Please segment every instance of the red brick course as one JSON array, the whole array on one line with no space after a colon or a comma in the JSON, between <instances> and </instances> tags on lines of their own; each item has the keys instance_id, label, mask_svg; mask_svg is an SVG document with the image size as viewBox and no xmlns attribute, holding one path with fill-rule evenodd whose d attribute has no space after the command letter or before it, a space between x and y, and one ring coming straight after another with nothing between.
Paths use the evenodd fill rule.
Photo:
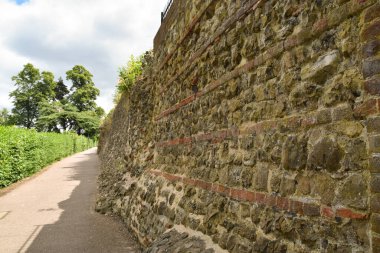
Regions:
<instances>
[{"instance_id":1,"label":"red brick course","mask_svg":"<svg viewBox=\"0 0 380 253\"><path fill-rule=\"evenodd\" d=\"M195 17L191 20L190 24L186 27L185 31L176 44L175 48L165 56L164 60L160 66L159 65L158 71L162 70L162 69L168 62L173 56L175 52L176 52L183 42L192 32L194 28L200 20L207 10L216 0L211 0L208 5L207 5L202 9L201 9Z\"/></svg>"},{"instance_id":2,"label":"red brick course","mask_svg":"<svg viewBox=\"0 0 380 253\"><path fill-rule=\"evenodd\" d=\"M322 124L326 124L332 122L331 116L334 109L324 109L324 110L313 112L309 114L302 116L289 116L289 117L272 120L268 120L259 122L250 122L244 124L238 128L225 129L213 132L196 134L189 137L173 139L171 140L158 142L156 146L160 148L164 147L180 145L185 145L193 143L202 142L208 141L214 143L219 143L227 139L231 139L246 135L255 134L260 134L264 133L269 130L276 128L282 128L294 131L300 128L308 128Z\"/></svg>"},{"instance_id":3,"label":"red brick course","mask_svg":"<svg viewBox=\"0 0 380 253\"><path fill-rule=\"evenodd\" d=\"M323 206L322 208L321 206L321 215L325 217L332 218L336 217L335 216L333 209L330 207Z\"/></svg>"},{"instance_id":4,"label":"red brick course","mask_svg":"<svg viewBox=\"0 0 380 253\"><path fill-rule=\"evenodd\" d=\"M267 193L250 191L243 189L233 188L214 183L210 183L202 180L189 178L181 175L176 175L156 170L149 170L149 173L153 175L162 177L171 182L182 182L183 184L195 187L222 195L238 201L242 201L272 207L278 210L293 213L298 215L311 216L311 217L320 216L331 219L336 218L361 219L368 219L368 214L366 213L354 212L356 211L343 207L337 207L335 208L321 205L316 202L312 202L303 200L298 200L290 198L273 195Z\"/></svg>"},{"instance_id":5,"label":"red brick course","mask_svg":"<svg viewBox=\"0 0 380 253\"><path fill-rule=\"evenodd\" d=\"M188 61L188 63L178 70L176 75L167 82L164 88L170 87L171 84L188 69L197 62L198 58L214 43L218 41L219 37L232 25L258 7L261 2L265 2L262 0L249 0L246 4L233 15L229 18L217 29L215 34L208 39L198 51L196 51ZM187 34L179 41L174 51L176 51L182 43L189 33L185 33ZM162 67L167 63L174 54L173 52L167 56ZM193 25L189 31L190 32L198 21L193 23ZM164 93L164 90L160 91Z\"/></svg>"},{"instance_id":6,"label":"red brick course","mask_svg":"<svg viewBox=\"0 0 380 253\"><path fill-rule=\"evenodd\" d=\"M264 53L257 56L254 59L224 75L219 79L214 81L209 84L202 90L197 93L197 97L201 97L212 91L231 80L252 69L261 65L267 61L280 55L284 52L300 45L311 38L317 36L342 22L350 15L352 15L361 10L372 3L373 0L358 0L354 1L349 1L335 10L341 14L333 17L334 22L329 22L328 18L322 18L314 23L313 27L304 29L295 35L291 35L282 42L278 43L267 49ZM185 66L178 71L176 76L169 80L165 87L169 87L185 70L190 68L191 65L196 64L197 60L208 47L217 40L218 37L232 24L248 13L258 7L261 1L255 1L251 0L246 6L225 22L212 38L200 49L195 53ZM156 118L157 121L175 112L184 106L194 101L195 97L192 100L188 97L160 113ZM370 34L373 38L375 33L377 34L378 27L377 23L370 26L373 28L367 28L368 32L362 32ZM250 10L249 6L252 6Z\"/></svg>"}]
</instances>

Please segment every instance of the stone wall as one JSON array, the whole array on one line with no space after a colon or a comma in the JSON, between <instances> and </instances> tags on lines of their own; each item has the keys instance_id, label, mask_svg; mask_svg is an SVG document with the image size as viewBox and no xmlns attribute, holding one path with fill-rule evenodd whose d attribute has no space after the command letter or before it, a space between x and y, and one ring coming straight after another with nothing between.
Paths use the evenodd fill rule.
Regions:
<instances>
[{"instance_id":1,"label":"stone wall","mask_svg":"<svg viewBox=\"0 0 380 253\"><path fill-rule=\"evenodd\" d=\"M119 214L149 252L380 252L380 1L376 0L244 0L200 0L192 1L176 0L155 39L154 57L139 81L116 107L111 124L103 129L100 153L102 164L97 210Z\"/></svg>"}]
</instances>

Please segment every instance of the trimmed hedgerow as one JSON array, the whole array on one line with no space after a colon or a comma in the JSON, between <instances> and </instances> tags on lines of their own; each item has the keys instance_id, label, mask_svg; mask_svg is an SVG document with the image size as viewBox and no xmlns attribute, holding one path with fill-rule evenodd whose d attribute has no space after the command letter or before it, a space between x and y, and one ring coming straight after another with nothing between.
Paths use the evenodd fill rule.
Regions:
<instances>
[{"instance_id":1,"label":"trimmed hedgerow","mask_svg":"<svg viewBox=\"0 0 380 253\"><path fill-rule=\"evenodd\" d=\"M29 176L55 161L74 153L82 151L95 146L96 144L93 140L71 133L66 133L62 134L56 133L41 133L34 130L23 129L14 127L8 127L0 126L0 188L5 187L19 180Z\"/></svg>"}]
</instances>

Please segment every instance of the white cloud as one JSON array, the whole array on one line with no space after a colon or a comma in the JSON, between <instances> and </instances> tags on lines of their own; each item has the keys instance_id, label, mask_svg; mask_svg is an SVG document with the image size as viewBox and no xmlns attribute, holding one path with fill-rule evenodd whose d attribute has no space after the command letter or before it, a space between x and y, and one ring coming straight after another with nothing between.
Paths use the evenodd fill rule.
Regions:
<instances>
[{"instance_id":1,"label":"white cloud","mask_svg":"<svg viewBox=\"0 0 380 253\"><path fill-rule=\"evenodd\" d=\"M101 90L101 94L97 103L108 111L112 106L112 97L117 79L117 70L119 66L125 64L131 54L138 55L153 47L153 39L160 25L160 13L166 4L167 0L78 0L64 0L60 1L44 0L33 0L18 6L15 1L0 0L0 108L4 107L11 108L11 102L8 96L9 92L14 89L11 78L21 70L24 64L30 62L42 70L48 70L56 74L56 79L60 76L65 77L65 72L77 64L83 64L94 76L95 85Z\"/></svg>"}]
</instances>

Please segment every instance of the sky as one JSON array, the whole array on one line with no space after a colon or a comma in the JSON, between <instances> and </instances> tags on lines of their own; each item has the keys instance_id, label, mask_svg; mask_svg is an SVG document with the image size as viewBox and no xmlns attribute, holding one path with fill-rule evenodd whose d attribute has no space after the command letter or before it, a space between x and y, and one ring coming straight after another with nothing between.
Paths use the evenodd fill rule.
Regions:
<instances>
[{"instance_id":1,"label":"sky","mask_svg":"<svg viewBox=\"0 0 380 253\"><path fill-rule=\"evenodd\" d=\"M131 55L138 55L153 48L153 39L160 26L160 14L168 0L32 0L0 0L0 108L12 109L12 103L8 93L16 88L10 78L20 72L25 64L31 63L42 71L50 71L54 73L57 79L61 76L65 81L65 73L77 64L82 65L94 75L93 79L101 94L96 102L108 112L113 106L113 96L118 75L117 71L119 67L126 64ZM66 85L71 86L67 80Z\"/></svg>"}]
</instances>

